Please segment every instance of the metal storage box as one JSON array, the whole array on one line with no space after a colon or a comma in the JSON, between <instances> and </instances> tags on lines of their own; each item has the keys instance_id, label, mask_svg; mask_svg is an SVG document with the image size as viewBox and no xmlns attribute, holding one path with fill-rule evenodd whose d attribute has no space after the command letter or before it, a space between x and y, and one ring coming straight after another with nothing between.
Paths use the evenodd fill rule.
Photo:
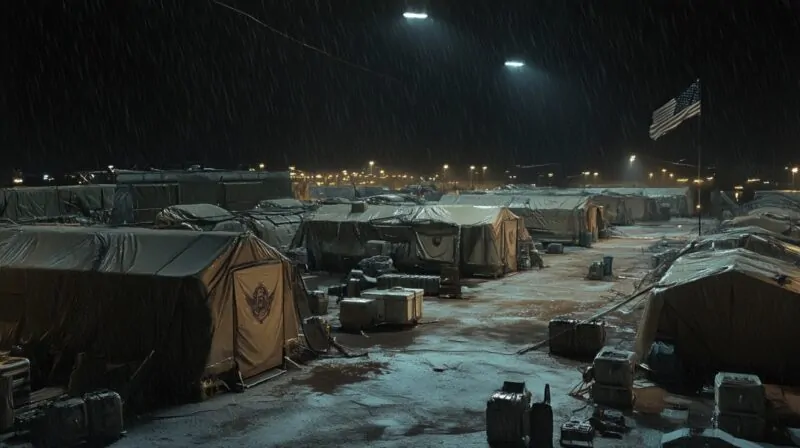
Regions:
<instances>
[{"instance_id":1,"label":"metal storage box","mask_svg":"<svg viewBox=\"0 0 800 448\"><path fill-rule=\"evenodd\" d=\"M404 287L424 290L424 295L429 296L436 296L440 294L441 284L441 276L421 275L391 274L383 274L378 279L378 288L383 289L388 289L394 287Z\"/></svg>"},{"instance_id":2,"label":"metal storage box","mask_svg":"<svg viewBox=\"0 0 800 448\"><path fill-rule=\"evenodd\" d=\"M88 435L88 424L84 399L72 398L55 402L43 410L43 414L32 423L31 436L34 446L43 447L70 447L78 445L85 441Z\"/></svg>"},{"instance_id":3,"label":"metal storage box","mask_svg":"<svg viewBox=\"0 0 800 448\"><path fill-rule=\"evenodd\" d=\"M632 408L634 401L634 393L632 387L622 387L610 386L596 382L592 384L591 392L592 398L595 404L624 410Z\"/></svg>"},{"instance_id":4,"label":"metal storage box","mask_svg":"<svg viewBox=\"0 0 800 448\"><path fill-rule=\"evenodd\" d=\"M346 298L340 302L340 313L339 318L342 329L346 331L359 331L373 327L379 322L377 316L378 314L376 304L374 299Z\"/></svg>"},{"instance_id":5,"label":"metal storage box","mask_svg":"<svg viewBox=\"0 0 800 448\"><path fill-rule=\"evenodd\" d=\"M766 399L764 387L759 377L754 375L724 372L721 372L716 375L714 384L715 398L715 402L718 409L723 413L732 413L755 414L763 417L765 412L765 407Z\"/></svg>"},{"instance_id":6,"label":"metal storage box","mask_svg":"<svg viewBox=\"0 0 800 448\"><path fill-rule=\"evenodd\" d=\"M718 409L715 409L714 418L716 428L724 431L735 437L753 441L761 441L765 438L766 432L766 422L763 416L749 414L722 412Z\"/></svg>"},{"instance_id":7,"label":"metal storage box","mask_svg":"<svg viewBox=\"0 0 800 448\"><path fill-rule=\"evenodd\" d=\"M551 320L548 326L550 342L549 343L551 354L563 356L594 357L604 346L606 339L606 330L604 321L600 321L585 323L580 323L576 320L565 317L558 317Z\"/></svg>"},{"instance_id":8,"label":"metal storage box","mask_svg":"<svg viewBox=\"0 0 800 448\"><path fill-rule=\"evenodd\" d=\"M86 411L88 420L89 438L93 442L105 445L118 439L122 434L124 430L123 419L123 406L121 397L118 393L111 391L101 391L84 395L84 400L86 404Z\"/></svg>"},{"instance_id":9,"label":"metal storage box","mask_svg":"<svg viewBox=\"0 0 800 448\"><path fill-rule=\"evenodd\" d=\"M563 446L584 446L589 447L593 446L594 436L594 429L590 423L573 420L571 420L562 424L560 432L560 444Z\"/></svg>"},{"instance_id":10,"label":"metal storage box","mask_svg":"<svg viewBox=\"0 0 800 448\"><path fill-rule=\"evenodd\" d=\"M24 406L30 402L31 386L30 361L27 358L4 356L0 358L0 376L11 378L13 393L13 402L15 407Z\"/></svg>"},{"instance_id":11,"label":"metal storage box","mask_svg":"<svg viewBox=\"0 0 800 448\"><path fill-rule=\"evenodd\" d=\"M609 386L631 388L633 383L634 371L635 364L634 361L635 354L631 351L621 350L611 347L604 347L594 359L594 377L596 382Z\"/></svg>"},{"instance_id":12,"label":"metal storage box","mask_svg":"<svg viewBox=\"0 0 800 448\"><path fill-rule=\"evenodd\" d=\"M487 402L486 411L486 430L488 443L492 446L500 445L525 447L530 431L530 422L529 411L531 404L531 393L525 389L524 383L511 383L507 382L501 390L494 393Z\"/></svg>"},{"instance_id":13,"label":"metal storage box","mask_svg":"<svg viewBox=\"0 0 800 448\"><path fill-rule=\"evenodd\" d=\"M309 292L308 296L310 312L314 315L322 315L327 314L328 310L329 301L328 296L326 292L319 290Z\"/></svg>"}]
</instances>

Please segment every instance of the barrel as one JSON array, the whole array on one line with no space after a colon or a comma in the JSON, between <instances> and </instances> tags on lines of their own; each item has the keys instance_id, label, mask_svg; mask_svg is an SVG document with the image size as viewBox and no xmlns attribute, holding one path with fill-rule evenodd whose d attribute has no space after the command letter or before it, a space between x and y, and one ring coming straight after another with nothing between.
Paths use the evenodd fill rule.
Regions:
<instances>
[{"instance_id":1,"label":"barrel","mask_svg":"<svg viewBox=\"0 0 800 448\"><path fill-rule=\"evenodd\" d=\"M609 277L613 276L613 268L612 270L613 262L613 257L609 256L604 256L603 259L604 272L604 276Z\"/></svg>"}]
</instances>

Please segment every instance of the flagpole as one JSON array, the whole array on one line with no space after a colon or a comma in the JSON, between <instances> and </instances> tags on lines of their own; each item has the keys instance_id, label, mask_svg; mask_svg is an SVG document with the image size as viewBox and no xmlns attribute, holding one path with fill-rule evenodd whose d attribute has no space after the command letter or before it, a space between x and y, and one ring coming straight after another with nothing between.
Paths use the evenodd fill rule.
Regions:
<instances>
[{"instance_id":1,"label":"flagpole","mask_svg":"<svg viewBox=\"0 0 800 448\"><path fill-rule=\"evenodd\" d=\"M702 98L702 86L698 78L698 95L700 103L701 111L698 117L697 134L696 138L697 156L697 201L698 223L698 237L701 237L702 233L702 211L701 200L702 172L701 168L702 156L702 146L701 141L702 131L702 115L703 117L702 109L703 105Z\"/></svg>"}]
</instances>

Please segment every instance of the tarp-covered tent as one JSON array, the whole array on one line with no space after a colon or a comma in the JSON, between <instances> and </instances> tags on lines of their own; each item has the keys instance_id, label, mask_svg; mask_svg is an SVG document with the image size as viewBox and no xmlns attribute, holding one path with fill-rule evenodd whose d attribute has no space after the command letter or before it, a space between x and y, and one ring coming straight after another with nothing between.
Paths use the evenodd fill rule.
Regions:
<instances>
[{"instance_id":1,"label":"tarp-covered tent","mask_svg":"<svg viewBox=\"0 0 800 448\"><path fill-rule=\"evenodd\" d=\"M280 250L285 251L289 249L291 244L300 228L303 221L303 213L298 212L294 213L288 211L282 212L270 212L255 210L242 215L249 229L253 232L268 244Z\"/></svg>"},{"instance_id":2,"label":"tarp-covered tent","mask_svg":"<svg viewBox=\"0 0 800 448\"><path fill-rule=\"evenodd\" d=\"M673 216L681 216L686 217L691 216L694 212L694 191L689 187L647 187L643 188L627 187L608 187L606 188L596 187L585 189L588 191L597 194L604 194L608 193L625 196L641 196L653 199L657 201L658 205L665 204L670 207L670 211Z\"/></svg>"},{"instance_id":3,"label":"tarp-covered tent","mask_svg":"<svg viewBox=\"0 0 800 448\"><path fill-rule=\"evenodd\" d=\"M534 239L549 242L563 242L575 244L590 245L591 241L596 241L603 222L603 210L592 202L588 196L542 195L524 191L514 192L499 191L494 194L446 194L440 200L439 204L477 205L506 207L524 220L524 225Z\"/></svg>"},{"instance_id":4,"label":"tarp-covered tent","mask_svg":"<svg viewBox=\"0 0 800 448\"><path fill-rule=\"evenodd\" d=\"M157 380L145 382L149 392L161 397L182 397L203 377L238 369L245 380L283 364L285 342L298 336L299 320L294 295L298 287L291 265L279 252L251 234L135 229L106 229L79 227L10 227L0 229L0 346L7 348L13 345L41 345L67 359L84 351L102 357L107 364L139 364L154 352L148 368ZM64 384L66 378L51 378L57 384Z\"/></svg>"},{"instance_id":5,"label":"tarp-covered tent","mask_svg":"<svg viewBox=\"0 0 800 448\"><path fill-rule=\"evenodd\" d=\"M731 229L751 227L759 227L778 234L796 239L800 239L800 229L795 220L787 216L764 211L759 212L753 211L753 213L748 215L734 217L721 223L720 229Z\"/></svg>"},{"instance_id":6,"label":"tarp-covered tent","mask_svg":"<svg viewBox=\"0 0 800 448\"><path fill-rule=\"evenodd\" d=\"M390 192L388 188L379 186L359 185L361 186L347 185L332 186L328 185L312 185L310 188L310 196L312 200L319 200L341 198L350 200L383 194Z\"/></svg>"},{"instance_id":7,"label":"tarp-covered tent","mask_svg":"<svg viewBox=\"0 0 800 448\"><path fill-rule=\"evenodd\" d=\"M215 205L209 204L183 204L167 207L157 214L155 220L155 227L164 228L175 228L186 225L195 230L202 230L206 231L217 230L236 230L221 224L230 221L235 221L236 217L228 211Z\"/></svg>"},{"instance_id":8,"label":"tarp-covered tent","mask_svg":"<svg viewBox=\"0 0 800 448\"><path fill-rule=\"evenodd\" d=\"M77 215L88 217L93 212L111 209L113 203L114 185L79 185L78 186L26 187L4 188L0 194L0 217L17 222L52 219L64 216Z\"/></svg>"},{"instance_id":9,"label":"tarp-covered tent","mask_svg":"<svg viewBox=\"0 0 800 448\"><path fill-rule=\"evenodd\" d=\"M640 360L644 358L654 340L667 341L675 345L677 353L684 365L691 366L703 375L721 371L748 372L758 374L766 381L776 381L781 384L798 383L797 371L800 367L800 344L795 343L798 334L797 325L800 315L800 271L793 265L740 248L727 251L706 251L685 255L677 259L651 292L639 327L635 347Z\"/></svg>"},{"instance_id":10,"label":"tarp-covered tent","mask_svg":"<svg viewBox=\"0 0 800 448\"><path fill-rule=\"evenodd\" d=\"M164 172L134 172L120 173L117 177L117 184L114 196L114 210L112 214L112 224L150 223L154 221L156 214L163 209L173 205L206 203L217 205L228 210L239 211L254 209L260 201L267 199L291 197L292 191L290 173L208 171L204 172Z\"/></svg>"},{"instance_id":11,"label":"tarp-covered tent","mask_svg":"<svg viewBox=\"0 0 800 448\"><path fill-rule=\"evenodd\" d=\"M691 216L694 209L694 193L689 187L646 187L642 188L636 187L593 187L573 188L529 187L524 190L542 194L567 195L588 195L598 197L599 204L612 210L605 210L608 215L614 214L614 220L620 220L617 202L622 201L626 203L624 207L625 214L630 215L634 221L638 221L655 219L660 206L669 205L672 216ZM607 196L607 200L616 199L609 203L603 203L602 196ZM501 191L513 190L515 186L506 186ZM634 198L645 198L639 200Z\"/></svg>"},{"instance_id":12,"label":"tarp-covered tent","mask_svg":"<svg viewBox=\"0 0 800 448\"><path fill-rule=\"evenodd\" d=\"M303 209L310 208L310 204L300 200L292 198L281 198L277 199L260 200L256 207L258 209L272 210L277 209Z\"/></svg>"},{"instance_id":13,"label":"tarp-covered tent","mask_svg":"<svg viewBox=\"0 0 800 448\"><path fill-rule=\"evenodd\" d=\"M521 219L504 207L443 206L439 205L409 206L393 206L369 205L364 212L353 212L351 205L330 205L321 207L304 221L297 243L307 248L311 265L321 269L338 270L367 256L366 243L371 240L384 240L393 244L395 263L401 267L437 270L443 265L458 265L464 275L499 275L517 270L517 241L530 239Z\"/></svg>"}]
</instances>

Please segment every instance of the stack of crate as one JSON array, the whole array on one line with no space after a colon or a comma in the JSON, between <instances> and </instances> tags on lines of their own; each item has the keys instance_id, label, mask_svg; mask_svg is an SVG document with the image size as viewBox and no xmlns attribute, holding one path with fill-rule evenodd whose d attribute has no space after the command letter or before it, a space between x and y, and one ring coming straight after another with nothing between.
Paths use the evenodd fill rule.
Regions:
<instances>
[{"instance_id":1,"label":"stack of crate","mask_svg":"<svg viewBox=\"0 0 800 448\"><path fill-rule=\"evenodd\" d=\"M605 347L596 356L593 363L594 379L592 386L592 398L595 404L620 409L628 409L632 408L634 400L633 384L635 364L635 354L630 351L622 350L611 347Z\"/></svg>"},{"instance_id":2,"label":"stack of crate","mask_svg":"<svg viewBox=\"0 0 800 448\"><path fill-rule=\"evenodd\" d=\"M754 375L736 373L720 372L715 376L715 403L714 418L717 428L739 438L755 441L761 441L765 435L766 396L764 388L759 377Z\"/></svg>"}]
</instances>

